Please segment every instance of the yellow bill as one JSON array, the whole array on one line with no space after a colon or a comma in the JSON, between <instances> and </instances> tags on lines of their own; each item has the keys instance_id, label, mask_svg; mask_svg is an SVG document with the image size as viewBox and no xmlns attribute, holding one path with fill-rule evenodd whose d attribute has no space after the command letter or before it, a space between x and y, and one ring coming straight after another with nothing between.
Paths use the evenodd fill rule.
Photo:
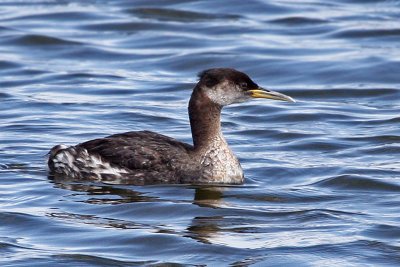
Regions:
<instances>
[{"instance_id":1,"label":"yellow bill","mask_svg":"<svg viewBox=\"0 0 400 267\"><path fill-rule=\"evenodd\" d=\"M294 99L289 96L286 95L281 93L269 90L259 87L260 88L249 90L247 91L251 93L251 97L256 98L263 98L277 100L293 102L297 102Z\"/></svg>"}]
</instances>

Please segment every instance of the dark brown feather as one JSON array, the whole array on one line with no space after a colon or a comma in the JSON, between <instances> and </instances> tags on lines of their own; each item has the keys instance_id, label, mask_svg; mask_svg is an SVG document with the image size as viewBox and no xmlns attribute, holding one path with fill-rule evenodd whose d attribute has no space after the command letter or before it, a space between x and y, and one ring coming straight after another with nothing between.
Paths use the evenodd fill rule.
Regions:
<instances>
[{"instance_id":1,"label":"dark brown feather","mask_svg":"<svg viewBox=\"0 0 400 267\"><path fill-rule=\"evenodd\" d=\"M90 154L94 153L98 155L106 161L117 166L127 168L133 171L138 170L147 170L163 172L163 171L174 172L178 172L181 165L176 163L184 161L188 162L189 154L193 149L190 145L180 142L172 138L163 135L148 131L141 131L137 132L128 132L109 136L104 138L96 139L79 144L77 147L85 148Z\"/></svg>"}]
</instances>

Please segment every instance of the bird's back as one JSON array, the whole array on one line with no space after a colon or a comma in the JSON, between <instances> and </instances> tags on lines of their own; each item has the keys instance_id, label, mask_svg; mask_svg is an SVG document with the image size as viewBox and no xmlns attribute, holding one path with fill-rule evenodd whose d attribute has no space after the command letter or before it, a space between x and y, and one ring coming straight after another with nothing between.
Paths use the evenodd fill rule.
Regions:
<instances>
[{"instance_id":1,"label":"bird's back","mask_svg":"<svg viewBox=\"0 0 400 267\"><path fill-rule=\"evenodd\" d=\"M76 179L89 179L115 183L143 184L160 183L179 183L183 180L190 179L188 176L196 175L193 171L194 162L191 157L192 146L163 135L148 131L141 131L139 132L128 132L114 135L89 141L70 147L60 145L54 147L50 152L48 163L50 170L54 176L58 176L62 175Z\"/></svg>"}]
</instances>

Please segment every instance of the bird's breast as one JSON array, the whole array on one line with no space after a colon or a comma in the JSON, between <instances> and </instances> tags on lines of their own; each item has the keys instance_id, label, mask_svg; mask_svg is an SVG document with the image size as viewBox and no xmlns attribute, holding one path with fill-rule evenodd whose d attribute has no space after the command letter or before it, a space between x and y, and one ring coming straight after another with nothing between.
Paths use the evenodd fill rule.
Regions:
<instances>
[{"instance_id":1,"label":"bird's breast","mask_svg":"<svg viewBox=\"0 0 400 267\"><path fill-rule=\"evenodd\" d=\"M243 181L243 171L239 161L227 144L223 137L219 137L212 141L204 152L201 158L201 175L200 179L206 181L210 183L241 184Z\"/></svg>"}]
</instances>

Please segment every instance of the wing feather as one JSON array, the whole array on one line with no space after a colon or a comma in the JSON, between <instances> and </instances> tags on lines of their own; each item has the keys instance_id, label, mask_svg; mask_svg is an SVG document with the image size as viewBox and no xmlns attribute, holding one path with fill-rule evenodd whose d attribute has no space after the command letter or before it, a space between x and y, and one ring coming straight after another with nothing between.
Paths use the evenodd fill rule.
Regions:
<instances>
[{"instance_id":1,"label":"wing feather","mask_svg":"<svg viewBox=\"0 0 400 267\"><path fill-rule=\"evenodd\" d=\"M105 160L115 165L133 170L150 170L154 171L161 170L165 171L168 170L173 171L176 167L178 162L188 160L188 152L193 149L190 145L180 142L172 138L149 131L141 131L139 132L129 132L113 135L103 138L96 139L79 144L78 146L87 149L89 153L95 153Z\"/></svg>"}]
</instances>

